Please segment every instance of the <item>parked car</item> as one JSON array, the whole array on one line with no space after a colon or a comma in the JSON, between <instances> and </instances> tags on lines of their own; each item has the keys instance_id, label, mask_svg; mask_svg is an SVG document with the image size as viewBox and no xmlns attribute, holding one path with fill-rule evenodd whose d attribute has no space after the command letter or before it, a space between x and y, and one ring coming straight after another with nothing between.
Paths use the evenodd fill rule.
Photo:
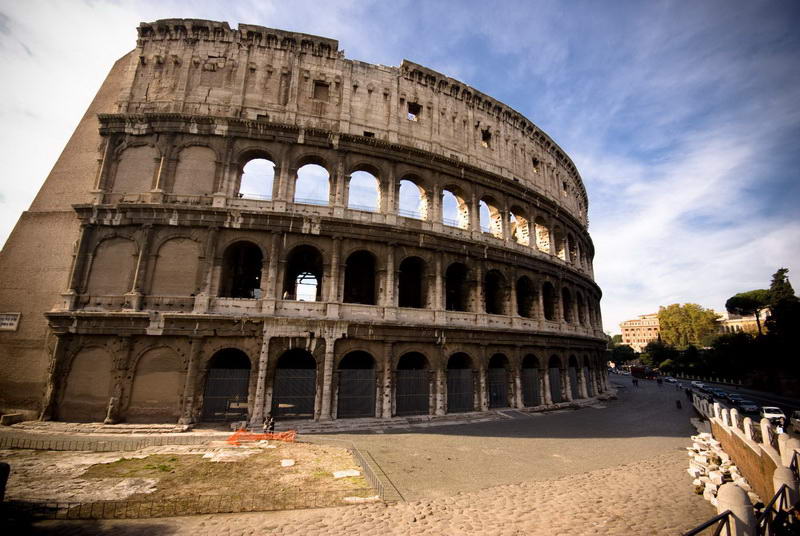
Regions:
<instances>
[{"instance_id":1,"label":"parked car","mask_svg":"<svg viewBox=\"0 0 800 536\"><path fill-rule=\"evenodd\" d=\"M794 410L791 415L790 420L791 429L796 432L800 432L800 410Z\"/></svg>"},{"instance_id":2,"label":"parked car","mask_svg":"<svg viewBox=\"0 0 800 536\"><path fill-rule=\"evenodd\" d=\"M702 382L698 381L692 381L691 384L691 386L702 391L703 391L705 386Z\"/></svg>"},{"instance_id":3,"label":"parked car","mask_svg":"<svg viewBox=\"0 0 800 536\"><path fill-rule=\"evenodd\" d=\"M776 423L782 419L785 420L786 418L785 414L781 409L777 407L772 407L766 406L761 408L760 413L761 418L766 418L772 423Z\"/></svg>"},{"instance_id":4,"label":"parked car","mask_svg":"<svg viewBox=\"0 0 800 536\"><path fill-rule=\"evenodd\" d=\"M669 383L676 383L677 381L675 378L671 377L667 377L663 380Z\"/></svg>"},{"instance_id":5,"label":"parked car","mask_svg":"<svg viewBox=\"0 0 800 536\"><path fill-rule=\"evenodd\" d=\"M745 399L744 398L744 396L738 393L727 393L725 397L726 400L730 403L735 405L737 400Z\"/></svg>"},{"instance_id":6,"label":"parked car","mask_svg":"<svg viewBox=\"0 0 800 536\"><path fill-rule=\"evenodd\" d=\"M739 411L743 414L755 414L759 412L759 406L754 402L750 400L739 398L734 404Z\"/></svg>"}]
</instances>

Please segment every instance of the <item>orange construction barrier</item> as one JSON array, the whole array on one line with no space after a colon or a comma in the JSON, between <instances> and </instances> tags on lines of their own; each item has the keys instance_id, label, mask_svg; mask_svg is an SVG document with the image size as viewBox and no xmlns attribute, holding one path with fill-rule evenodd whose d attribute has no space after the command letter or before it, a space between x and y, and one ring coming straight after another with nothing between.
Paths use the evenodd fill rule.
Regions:
<instances>
[{"instance_id":1,"label":"orange construction barrier","mask_svg":"<svg viewBox=\"0 0 800 536\"><path fill-rule=\"evenodd\" d=\"M235 446L240 446L240 443L245 442L254 442L264 440L275 440L289 442L294 442L297 434L296 430L291 430L283 432L269 433L260 433L262 434L248 432L244 429L240 429L233 433L226 441L228 443Z\"/></svg>"}]
</instances>

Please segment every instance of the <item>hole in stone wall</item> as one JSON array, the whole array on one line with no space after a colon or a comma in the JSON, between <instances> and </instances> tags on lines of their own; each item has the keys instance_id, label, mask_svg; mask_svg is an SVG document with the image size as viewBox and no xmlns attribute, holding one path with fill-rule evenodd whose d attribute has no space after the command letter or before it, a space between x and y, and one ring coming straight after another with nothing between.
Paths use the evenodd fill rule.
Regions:
<instances>
[{"instance_id":1,"label":"hole in stone wall","mask_svg":"<svg viewBox=\"0 0 800 536\"><path fill-rule=\"evenodd\" d=\"M329 99L329 84L325 82L319 81L314 81L313 92L313 99L317 100L328 101Z\"/></svg>"},{"instance_id":2,"label":"hole in stone wall","mask_svg":"<svg viewBox=\"0 0 800 536\"><path fill-rule=\"evenodd\" d=\"M407 119L410 121L418 121L422 111L422 107L419 103L413 102L407 102Z\"/></svg>"},{"instance_id":3,"label":"hole in stone wall","mask_svg":"<svg viewBox=\"0 0 800 536\"><path fill-rule=\"evenodd\" d=\"M543 312L546 320L555 321L555 290L552 284L548 282L544 282L542 289L543 307Z\"/></svg>"},{"instance_id":4,"label":"hole in stone wall","mask_svg":"<svg viewBox=\"0 0 800 536\"><path fill-rule=\"evenodd\" d=\"M485 129L481 129L481 142L482 146L487 148L490 147L492 136L489 128Z\"/></svg>"},{"instance_id":5,"label":"hole in stone wall","mask_svg":"<svg viewBox=\"0 0 800 536\"><path fill-rule=\"evenodd\" d=\"M375 296L375 259L373 255L366 251L357 251L349 256L346 262L345 268L344 289L344 297L343 301L346 303L353 303L374 305L376 303Z\"/></svg>"}]
</instances>

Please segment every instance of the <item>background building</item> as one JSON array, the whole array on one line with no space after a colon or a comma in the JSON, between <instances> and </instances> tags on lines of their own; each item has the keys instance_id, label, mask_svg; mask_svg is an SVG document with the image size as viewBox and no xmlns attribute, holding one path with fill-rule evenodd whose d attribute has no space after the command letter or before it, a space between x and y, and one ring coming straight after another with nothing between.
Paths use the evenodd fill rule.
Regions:
<instances>
[{"instance_id":1,"label":"background building","mask_svg":"<svg viewBox=\"0 0 800 536\"><path fill-rule=\"evenodd\" d=\"M335 40L242 24L237 30L213 21L173 19L141 24L136 49L116 63L32 205L17 224L0 257L0 311L16 315L13 328L0 332L0 403L4 409L41 410L45 419L163 422L275 417L321 419L439 414L502 407L539 406L594 396L607 388L599 288L593 280L593 245L587 229L587 194L573 162L546 134L511 108L458 81L409 61L390 68L346 59Z\"/></svg>"},{"instance_id":2,"label":"background building","mask_svg":"<svg viewBox=\"0 0 800 536\"><path fill-rule=\"evenodd\" d=\"M626 321L621 323L620 326L622 333L622 343L630 346L638 353L642 352L648 343L659 339L659 326L658 313L641 315L636 319Z\"/></svg>"}]
</instances>

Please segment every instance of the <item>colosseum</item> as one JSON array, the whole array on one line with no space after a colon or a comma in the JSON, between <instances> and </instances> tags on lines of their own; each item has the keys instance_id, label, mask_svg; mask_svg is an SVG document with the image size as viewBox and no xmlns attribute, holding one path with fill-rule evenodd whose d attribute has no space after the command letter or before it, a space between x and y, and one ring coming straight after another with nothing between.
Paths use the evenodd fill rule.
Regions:
<instances>
[{"instance_id":1,"label":"colosseum","mask_svg":"<svg viewBox=\"0 0 800 536\"><path fill-rule=\"evenodd\" d=\"M586 191L574 163L544 132L508 106L456 80L409 61L395 68L346 59L336 40L244 24L233 30L224 22L172 19L140 24L136 47L113 67L28 211L23 214L0 256L0 393L2 410L35 413L42 419L143 423L184 423L244 420L259 424L268 413L278 419L419 418L503 408L551 408L597 397L608 389L598 287L593 280L593 245L588 232Z\"/></svg>"}]
</instances>

